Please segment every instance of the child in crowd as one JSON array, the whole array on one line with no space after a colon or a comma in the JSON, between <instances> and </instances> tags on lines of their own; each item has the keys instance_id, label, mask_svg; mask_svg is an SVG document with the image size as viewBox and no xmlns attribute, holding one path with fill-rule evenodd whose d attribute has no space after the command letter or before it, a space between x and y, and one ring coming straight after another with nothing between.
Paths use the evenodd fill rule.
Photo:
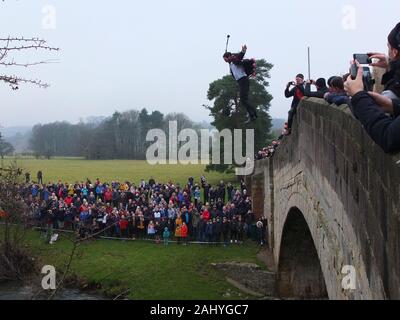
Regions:
<instances>
[{"instance_id":1,"label":"child in crowd","mask_svg":"<svg viewBox=\"0 0 400 320\"><path fill-rule=\"evenodd\" d=\"M163 234L164 244L166 247L169 243L169 239L171 234L167 226L166 228L165 226Z\"/></svg>"},{"instance_id":2,"label":"child in crowd","mask_svg":"<svg viewBox=\"0 0 400 320\"><path fill-rule=\"evenodd\" d=\"M181 240L182 233L181 232L182 224L182 220L180 214L179 214L175 222L176 227L175 230L175 236L177 240L177 243L180 244Z\"/></svg>"},{"instance_id":3,"label":"child in crowd","mask_svg":"<svg viewBox=\"0 0 400 320\"><path fill-rule=\"evenodd\" d=\"M156 232L155 231L155 226L153 222L154 221L150 221L150 223L148 225L147 232L149 239L153 240Z\"/></svg>"},{"instance_id":4,"label":"child in crowd","mask_svg":"<svg viewBox=\"0 0 400 320\"><path fill-rule=\"evenodd\" d=\"M183 241L184 245L187 245L188 241L188 228L185 222L183 222L181 229L181 237Z\"/></svg>"}]
</instances>

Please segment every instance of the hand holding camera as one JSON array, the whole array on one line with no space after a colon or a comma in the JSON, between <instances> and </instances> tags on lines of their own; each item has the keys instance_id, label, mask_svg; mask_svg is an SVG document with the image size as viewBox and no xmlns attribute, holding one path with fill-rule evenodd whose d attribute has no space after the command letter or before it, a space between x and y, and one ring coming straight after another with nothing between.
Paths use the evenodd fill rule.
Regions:
<instances>
[{"instance_id":1,"label":"hand holding camera","mask_svg":"<svg viewBox=\"0 0 400 320\"><path fill-rule=\"evenodd\" d=\"M289 88L291 86L295 86L295 82L294 81L290 81L289 83L288 81L287 88Z\"/></svg>"},{"instance_id":2,"label":"hand holding camera","mask_svg":"<svg viewBox=\"0 0 400 320\"><path fill-rule=\"evenodd\" d=\"M389 61L388 56L382 53L368 53L369 56L372 61L372 59L376 59L379 61L369 64L373 67L377 67L385 69L388 69L389 65Z\"/></svg>"},{"instance_id":3,"label":"hand holding camera","mask_svg":"<svg viewBox=\"0 0 400 320\"><path fill-rule=\"evenodd\" d=\"M349 96L353 96L358 93L364 90L363 75L363 70L362 68L356 60L352 65L351 68L351 73L348 77L346 83L345 81L344 85L345 90ZM356 76L354 78L354 72L356 72Z\"/></svg>"},{"instance_id":4,"label":"hand holding camera","mask_svg":"<svg viewBox=\"0 0 400 320\"><path fill-rule=\"evenodd\" d=\"M369 66L363 66L361 65L371 64L372 60L369 54L355 54L353 55L354 61L355 62L351 65L350 72L351 79L355 81L358 76L359 72L359 69L362 75L362 77L363 87L365 91L372 91L375 83L374 79L372 77Z\"/></svg>"}]
</instances>

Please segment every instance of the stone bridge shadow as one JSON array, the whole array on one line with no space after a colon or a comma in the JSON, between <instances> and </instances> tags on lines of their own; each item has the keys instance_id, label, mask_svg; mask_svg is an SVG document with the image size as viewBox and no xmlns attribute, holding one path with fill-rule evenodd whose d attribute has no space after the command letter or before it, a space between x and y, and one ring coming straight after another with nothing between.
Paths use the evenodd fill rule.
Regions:
<instances>
[{"instance_id":1,"label":"stone bridge shadow","mask_svg":"<svg viewBox=\"0 0 400 320\"><path fill-rule=\"evenodd\" d=\"M253 200L253 210L257 216L265 216L268 222L268 234L270 250L273 254L278 275L277 290L281 297L346 299L400 299L400 155L387 155L371 140L359 123L346 108L330 106L322 100L312 98L301 101L293 126L293 133L285 138L273 158L256 161L254 173L246 178ZM355 271L355 289L349 289L342 284L348 273L345 266L352 266Z\"/></svg>"}]
</instances>

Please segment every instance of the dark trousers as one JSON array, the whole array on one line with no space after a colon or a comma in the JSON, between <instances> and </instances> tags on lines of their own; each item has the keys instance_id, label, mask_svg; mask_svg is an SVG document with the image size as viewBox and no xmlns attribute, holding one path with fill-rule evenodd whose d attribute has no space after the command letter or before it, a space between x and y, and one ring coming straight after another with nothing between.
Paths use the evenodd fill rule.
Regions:
<instances>
[{"instance_id":1,"label":"dark trousers","mask_svg":"<svg viewBox=\"0 0 400 320\"><path fill-rule=\"evenodd\" d=\"M191 239L193 241L197 241L198 239L198 230L197 226L192 228Z\"/></svg>"},{"instance_id":2,"label":"dark trousers","mask_svg":"<svg viewBox=\"0 0 400 320\"><path fill-rule=\"evenodd\" d=\"M293 120L295 113L296 115L297 108L295 107L293 107L289 110L288 115L288 128L291 129L292 127Z\"/></svg>"},{"instance_id":3,"label":"dark trousers","mask_svg":"<svg viewBox=\"0 0 400 320\"><path fill-rule=\"evenodd\" d=\"M238 240L238 235L237 231L232 231L230 232L231 238L231 240Z\"/></svg>"},{"instance_id":4,"label":"dark trousers","mask_svg":"<svg viewBox=\"0 0 400 320\"><path fill-rule=\"evenodd\" d=\"M223 234L223 238L224 244L227 244L229 240L228 237L229 236L228 232L224 232Z\"/></svg>"},{"instance_id":5,"label":"dark trousers","mask_svg":"<svg viewBox=\"0 0 400 320\"><path fill-rule=\"evenodd\" d=\"M249 79L248 77L244 77L237 81L240 89L240 100L241 102L245 107L249 115L249 117L255 117L256 115L256 110L252 104L250 104L249 99L249 88L250 84Z\"/></svg>"},{"instance_id":6,"label":"dark trousers","mask_svg":"<svg viewBox=\"0 0 400 320\"><path fill-rule=\"evenodd\" d=\"M128 236L128 229L121 229L121 237L123 238L127 238Z\"/></svg>"}]
</instances>

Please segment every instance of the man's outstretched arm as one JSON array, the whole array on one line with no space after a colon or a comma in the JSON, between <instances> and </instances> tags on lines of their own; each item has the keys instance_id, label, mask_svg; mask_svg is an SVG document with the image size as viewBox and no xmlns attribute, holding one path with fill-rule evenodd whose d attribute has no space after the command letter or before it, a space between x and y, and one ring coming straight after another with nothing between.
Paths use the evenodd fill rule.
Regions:
<instances>
[{"instance_id":1,"label":"man's outstretched arm","mask_svg":"<svg viewBox=\"0 0 400 320\"><path fill-rule=\"evenodd\" d=\"M243 59L247 51L247 47L248 46L244 45L242 47L241 53L240 51L238 54L235 55L237 56L239 61L237 62L241 62Z\"/></svg>"}]
</instances>

